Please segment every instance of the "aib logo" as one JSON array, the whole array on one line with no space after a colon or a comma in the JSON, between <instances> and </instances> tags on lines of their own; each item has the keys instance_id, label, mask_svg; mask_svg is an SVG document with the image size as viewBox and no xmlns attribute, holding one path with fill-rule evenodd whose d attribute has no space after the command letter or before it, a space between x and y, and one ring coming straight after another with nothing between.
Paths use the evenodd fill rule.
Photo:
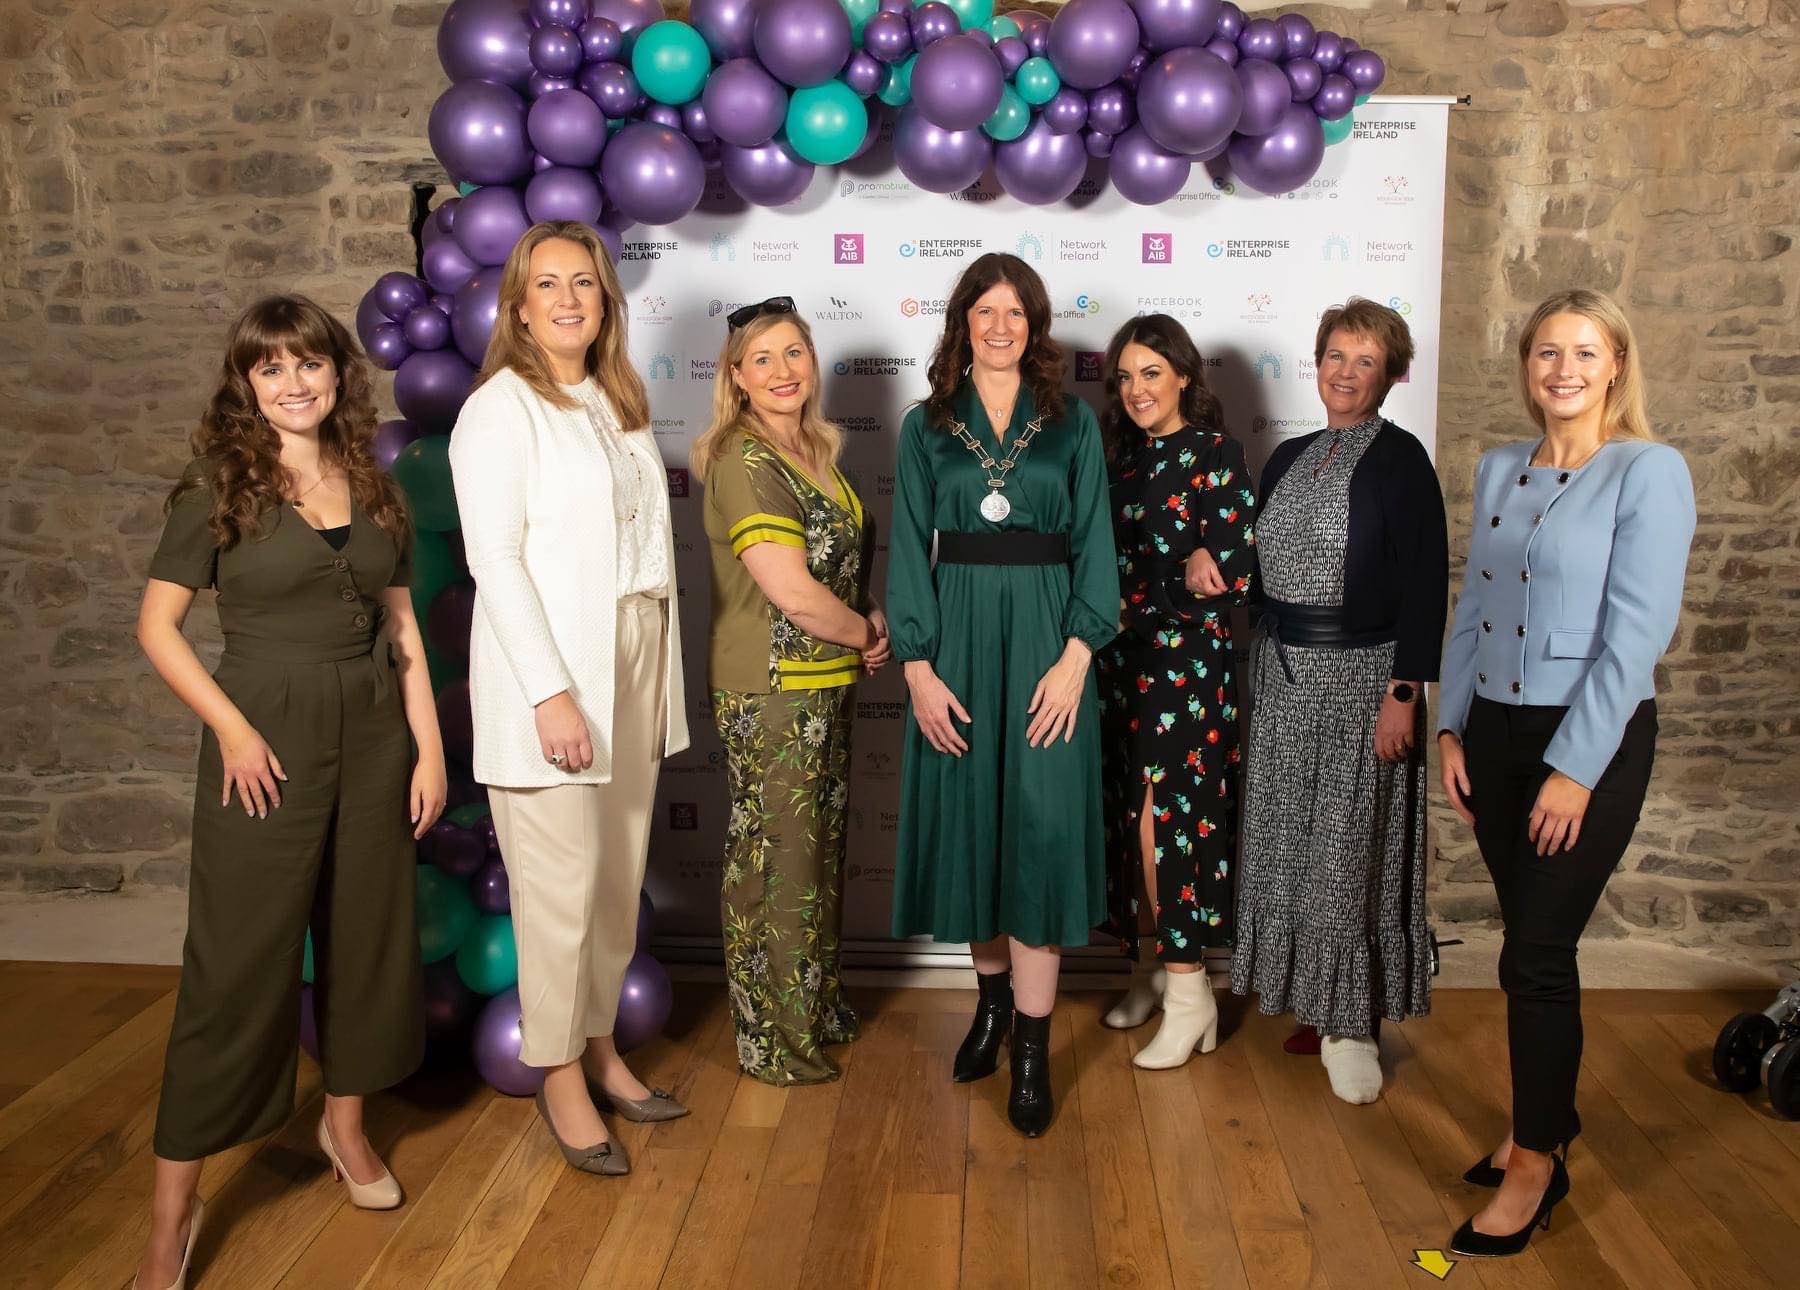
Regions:
<instances>
[{"instance_id":1,"label":"aib logo","mask_svg":"<svg viewBox=\"0 0 1800 1290\"><path fill-rule=\"evenodd\" d=\"M1280 380L1282 373L1282 366L1281 359L1276 355L1265 350L1257 359L1254 365L1255 373L1259 379L1269 379Z\"/></svg>"},{"instance_id":2,"label":"aib logo","mask_svg":"<svg viewBox=\"0 0 1800 1290\"><path fill-rule=\"evenodd\" d=\"M1032 232L1024 232L1019 235L1015 245L1015 254L1022 258L1030 251L1030 258L1035 261L1041 261L1044 253L1043 239L1040 235Z\"/></svg>"},{"instance_id":3,"label":"aib logo","mask_svg":"<svg viewBox=\"0 0 1800 1290\"><path fill-rule=\"evenodd\" d=\"M901 258L913 258L916 254L916 246L910 242L902 242L898 248L898 252Z\"/></svg>"},{"instance_id":4,"label":"aib logo","mask_svg":"<svg viewBox=\"0 0 1800 1290\"><path fill-rule=\"evenodd\" d=\"M1100 382L1103 378L1104 353L1097 351L1077 351L1076 356L1076 365L1075 380L1085 382Z\"/></svg>"},{"instance_id":5,"label":"aib logo","mask_svg":"<svg viewBox=\"0 0 1800 1290\"><path fill-rule=\"evenodd\" d=\"M920 311L920 303L916 298L904 298L900 303L900 311L903 317L917 317Z\"/></svg>"},{"instance_id":6,"label":"aib logo","mask_svg":"<svg viewBox=\"0 0 1800 1290\"><path fill-rule=\"evenodd\" d=\"M1409 185L1408 177L1397 175L1388 175L1383 178L1384 185L1392 195L1401 195Z\"/></svg>"},{"instance_id":7,"label":"aib logo","mask_svg":"<svg viewBox=\"0 0 1800 1290\"><path fill-rule=\"evenodd\" d=\"M668 484L668 490L670 498L687 498L690 494L690 481L688 468L666 468Z\"/></svg>"},{"instance_id":8,"label":"aib logo","mask_svg":"<svg viewBox=\"0 0 1800 1290\"><path fill-rule=\"evenodd\" d=\"M669 829L676 831L692 831L698 829L698 804L691 802L670 802L668 806Z\"/></svg>"},{"instance_id":9,"label":"aib logo","mask_svg":"<svg viewBox=\"0 0 1800 1290\"><path fill-rule=\"evenodd\" d=\"M1253 312L1259 314L1266 313L1272 304L1272 298L1268 293L1252 292L1247 295L1246 299Z\"/></svg>"},{"instance_id":10,"label":"aib logo","mask_svg":"<svg viewBox=\"0 0 1800 1290\"><path fill-rule=\"evenodd\" d=\"M1217 242L1210 242L1206 248L1206 253L1209 258L1216 259L1220 257L1224 254L1224 248L1222 244Z\"/></svg>"},{"instance_id":11,"label":"aib logo","mask_svg":"<svg viewBox=\"0 0 1800 1290\"><path fill-rule=\"evenodd\" d=\"M1144 232L1142 236L1142 262L1146 264L1168 264L1172 262L1172 234L1164 232L1160 233Z\"/></svg>"},{"instance_id":12,"label":"aib logo","mask_svg":"<svg viewBox=\"0 0 1800 1290\"><path fill-rule=\"evenodd\" d=\"M674 380L676 375L676 361L673 355L663 352L659 352L651 360L649 366L650 379L654 380Z\"/></svg>"},{"instance_id":13,"label":"aib logo","mask_svg":"<svg viewBox=\"0 0 1800 1290\"><path fill-rule=\"evenodd\" d=\"M730 235L723 233L716 233L712 236L710 250L710 257L713 262L721 262L722 254L725 261L735 263L735 246L734 241Z\"/></svg>"},{"instance_id":14,"label":"aib logo","mask_svg":"<svg viewBox=\"0 0 1800 1290\"><path fill-rule=\"evenodd\" d=\"M1099 313L1101 306L1099 300L1084 293L1076 297L1075 306L1078 311L1091 315Z\"/></svg>"},{"instance_id":15,"label":"aib logo","mask_svg":"<svg viewBox=\"0 0 1800 1290\"><path fill-rule=\"evenodd\" d=\"M1393 296L1387 302L1388 306L1403 316L1409 315L1414 311L1411 303L1397 296Z\"/></svg>"},{"instance_id":16,"label":"aib logo","mask_svg":"<svg viewBox=\"0 0 1800 1290\"><path fill-rule=\"evenodd\" d=\"M861 264L865 263L864 244L864 233L837 233L833 238L835 264Z\"/></svg>"},{"instance_id":17,"label":"aib logo","mask_svg":"<svg viewBox=\"0 0 1800 1290\"><path fill-rule=\"evenodd\" d=\"M1334 260L1342 262L1348 262L1350 258L1350 247L1348 241L1342 235L1334 234L1326 238L1322 247L1322 258L1328 262Z\"/></svg>"}]
</instances>

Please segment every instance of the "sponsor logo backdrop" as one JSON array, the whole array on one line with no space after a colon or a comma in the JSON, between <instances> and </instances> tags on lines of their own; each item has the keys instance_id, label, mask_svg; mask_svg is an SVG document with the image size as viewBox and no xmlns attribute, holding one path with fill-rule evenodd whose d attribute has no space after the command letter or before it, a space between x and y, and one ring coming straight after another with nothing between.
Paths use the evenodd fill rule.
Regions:
<instances>
[{"instance_id":1,"label":"sponsor logo backdrop","mask_svg":"<svg viewBox=\"0 0 1800 1290\"><path fill-rule=\"evenodd\" d=\"M987 182L954 197L921 192L895 177L885 144L849 167L819 172L799 203L775 211L743 206L716 182L694 216L627 241L619 270L632 311L632 351L649 387L656 439L669 469L694 747L664 765L648 881L665 935L714 935L726 805L724 768L705 686L710 574L699 487L687 470L687 446L705 426L727 313L743 303L791 294L816 329L827 413L847 430L844 466L878 525L874 588L883 589L898 426L909 403L923 395L925 369L954 279L966 263L987 250L1014 252L1038 269L1051 294L1055 335L1070 350L1077 392L1099 409L1103 350L1116 328L1137 313L1166 312L1184 321L1208 361L1208 378L1256 470L1281 439L1320 427L1312 347L1319 312L1355 293L1390 304L1408 318L1418 352L1410 379L1389 394L1385 414L1435 448L1446 107L1402 102L1363 105L1351 145L1331 148L1317 176L1304 189L1277 199L1255 195L1197 167L1185 190L1159 208L1135 207L1089 180L1070 205L1044 210L1015 203ZM845 910L847 940L887 939L899 797L904 687L896 667L857 687Z\"/></svg>"}]
</instances>

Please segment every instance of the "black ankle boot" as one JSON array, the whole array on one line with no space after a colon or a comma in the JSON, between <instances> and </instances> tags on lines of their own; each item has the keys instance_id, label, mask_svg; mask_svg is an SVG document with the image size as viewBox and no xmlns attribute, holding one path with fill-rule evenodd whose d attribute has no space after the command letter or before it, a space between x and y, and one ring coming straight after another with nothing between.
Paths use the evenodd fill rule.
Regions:
<instances>
[{"instance_id":1,"label":"black ankle boot","mask_svg":"<svg viewBox=\"0 0 1800 1290\"><path fill-rule=\"evenodd\" d=\"M996 1071L1000 1046L1006 1039L1012 1018L1013 1002L1010 971L996 974L977 974L979 998L970 1029L956 1053L953 1066L953 1081L959 1083L973 1082L987 1077Z\"/></svg>"},{"instance_id":2,"label":"black ankle boot","mask_svg":"<svg viewBox=\"0 0 1800 1290\"><path fill-rule=\"evenodd\" d=\"M1054 1114L1049 1051L1050 1016L1036 1017L1014 1012L1010 1061L1011 1075L1011 1092L1008 1104L1008 1117L1014 1128L1029 1138L1039 1136L1049 1127Z\"/></svg>"}]
</instances>

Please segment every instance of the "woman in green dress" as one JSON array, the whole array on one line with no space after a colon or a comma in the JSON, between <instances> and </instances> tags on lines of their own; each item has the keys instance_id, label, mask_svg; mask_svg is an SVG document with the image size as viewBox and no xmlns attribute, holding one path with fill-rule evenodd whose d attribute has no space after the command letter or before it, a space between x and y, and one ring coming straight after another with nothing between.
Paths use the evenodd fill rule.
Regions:
<instances>
[{"instance_id":1,"label":"woman in green dress","mask_svg":"<svg viewBox=\"0 0 1800 1290\"><path fill-rule=\"evenodd\" d=\"M819 415L818 367L811 332L787 296L734 310L717 370L711 424L694 445L690 464L705 484L704 517L714 574L708 675L716 721L727 756L730 808L722 882L723 942L740 1069L766 1083L785 1085L830 1081L840 1072L823 1047L856 1038L857 1016L842 997L839 971L840 877L844 859L852 687L860 672L877 670L890 656L885 619L864 592L870 531L862 503L837 465L842 433Z\"/></svg>"},{"instance_id":2,"label":"woman in green dress","mask_svg":"<svg viewBox=\"0 0 1800 1290\"><path fill-rule=\"evenodd\" d=\"M980 1002L952 1070L958 1083L981 1079L997 1070L998 1048L1011 1030L1009 1120L1027 1137L1042 1134L1054 1115L1047 1042L1062 946L1083 944L1106 913L1099 731L1091 656L1118 633L1119 593L1102 445L1092 410L1062 390L1065 356L1049 335L1050 305L1040 277L1017 256L987 253L968 266L952 293L929 369L930 395L908 413L902 429L890 550L889 596L895 657L903 662L909 693L894 897L894 934L971 944Z\"/></svg>"}]
</instances>

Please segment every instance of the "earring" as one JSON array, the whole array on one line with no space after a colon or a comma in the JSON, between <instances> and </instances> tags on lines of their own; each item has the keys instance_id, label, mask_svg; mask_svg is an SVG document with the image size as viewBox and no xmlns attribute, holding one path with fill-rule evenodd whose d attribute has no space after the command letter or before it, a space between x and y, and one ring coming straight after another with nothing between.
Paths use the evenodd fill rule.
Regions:
<instances>
[{"instance_id":1,"label":"earring","mask_svg":"<svg viewBox=\"0 0 1800 1290\"><path fill-rule=\"evenodd\" d=\"M1609 380L1608 385L1608 389L1613 388L1616 384L1616 377Z\"/></svg>"}]
</instances>

